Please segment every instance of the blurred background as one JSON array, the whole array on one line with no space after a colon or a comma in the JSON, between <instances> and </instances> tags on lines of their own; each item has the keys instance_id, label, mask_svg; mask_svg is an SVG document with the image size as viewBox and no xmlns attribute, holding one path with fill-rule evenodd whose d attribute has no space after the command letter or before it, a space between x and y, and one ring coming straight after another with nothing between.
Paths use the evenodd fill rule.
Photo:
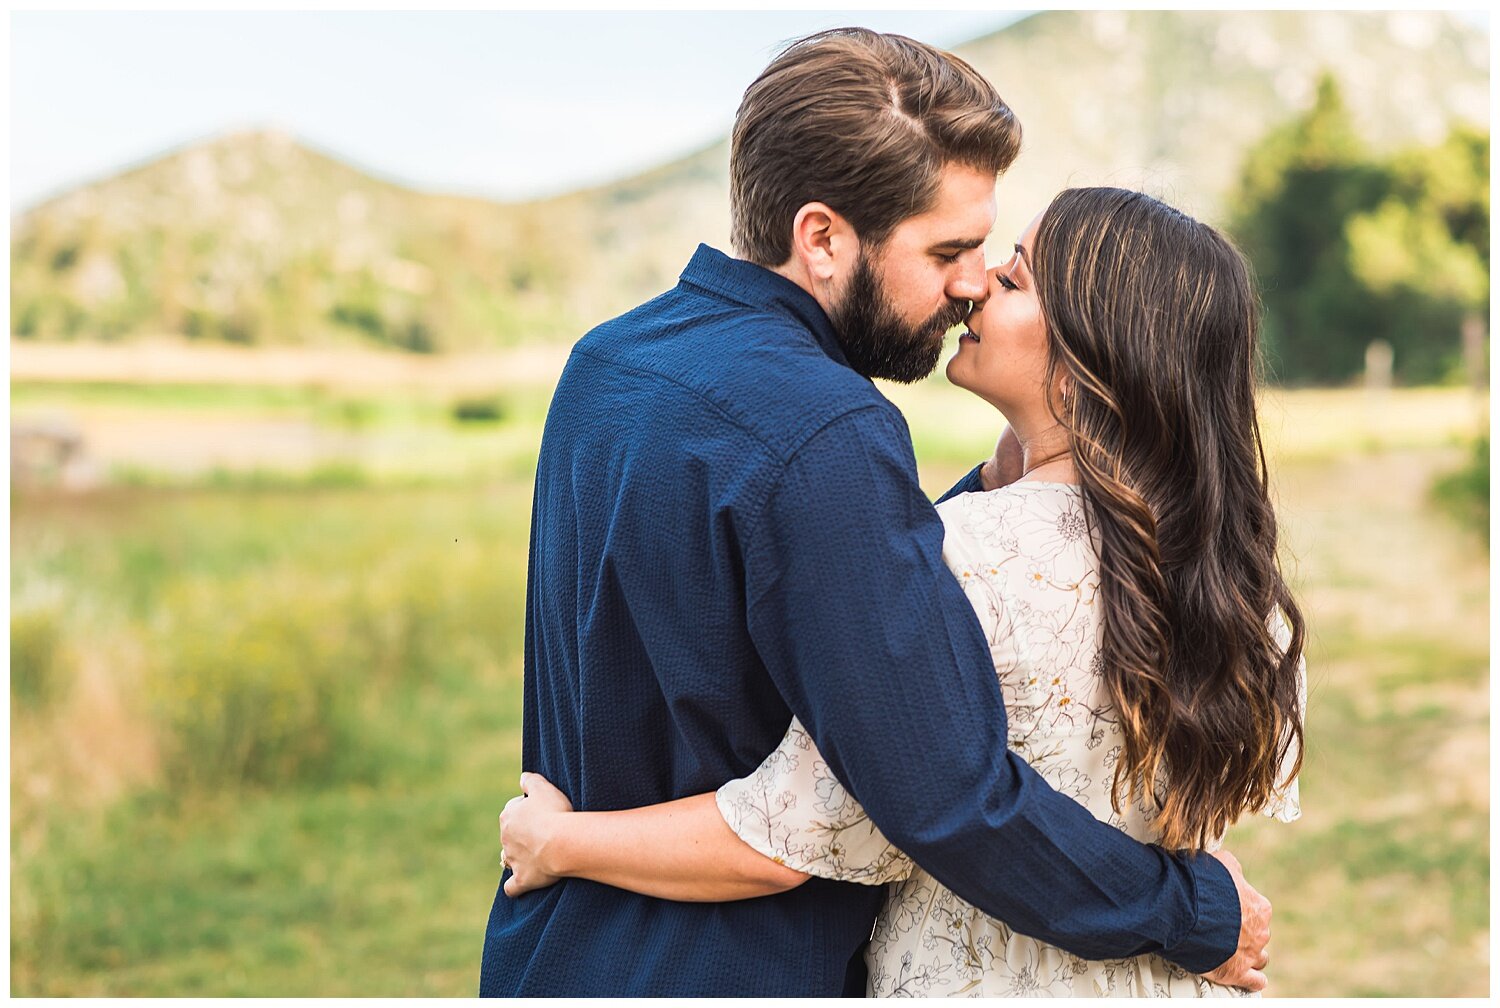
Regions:
<instances>
[{"instance_id":1,"label":"blurred background","mask_svg":"<svg viewBox=\"0 0 1500 1008\"><path fill-rule=\"evenodd\" d=\"M951 47L992 79L1025 124L1024 154L998 186L997 256L1058 188L1091 183L1141 188L1227 230L1252 259L1263 289L1268 378L1262 410L1289 571L1311 623L1308 743L1300 823L1242 823L1229 841L1277 912L1272 991L1284 995L1483 995L1488 991L1489 25L1485 16L1417 13L840 12L816 15L13 13L11 88L11 992L18 995L472 995L497 867L496 818L519 774L521 652L531 480L549 393L571 343L590 326L671 286L699 240L727 249L727 134L740 94L782 42L832 24L863 24ZM999 415L943 380L884 389L909 416L925 485L936 494L994 447Z\"/></svg>"}]
</instances>

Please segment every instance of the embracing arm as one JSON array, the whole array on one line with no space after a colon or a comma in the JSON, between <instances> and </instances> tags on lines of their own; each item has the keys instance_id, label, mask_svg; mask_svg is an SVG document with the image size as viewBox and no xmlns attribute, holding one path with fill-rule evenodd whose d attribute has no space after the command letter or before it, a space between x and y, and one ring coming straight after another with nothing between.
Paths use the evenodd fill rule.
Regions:
<instances>
[{"instance_id":1,"label":"embracing arm","mask_svg":"<svg viewBox=\"0 0 1500 1008\"><path fill-rule=\"evenodd\" d=\"M874 408L844 416L812 437L787 464L745 557L751 635L782 695L815 740L825 761L888 839L960 896L1020 931L1095 960L1158 952L1193 972L1213 971L1237 952L1243 924L1237 881L1217 858L1176 855L1133 840L1053 789L1007 745L1006 718L986 637L963 591L942 560L943 526L918 486L909 440L896 419Z\"/></svg>"},{"instance_id":2,"label":"embracing arm","mask_svg":"<svg viewBox=\"0 0 1500 1008\"><path fill-rule=\"evenodd\" d=\"M513 872L503 888L511 898L566 877L584 878L657 898L697 902L738 900L785 892L803 883L808 877L757 852L732 832L716 807L714 793L706 793L642 808L602 812L574 812L568 798L538 774L525 773L520 777L523 796L510 800L500 818L504 862Z\"/></svg>"}]
</instances>

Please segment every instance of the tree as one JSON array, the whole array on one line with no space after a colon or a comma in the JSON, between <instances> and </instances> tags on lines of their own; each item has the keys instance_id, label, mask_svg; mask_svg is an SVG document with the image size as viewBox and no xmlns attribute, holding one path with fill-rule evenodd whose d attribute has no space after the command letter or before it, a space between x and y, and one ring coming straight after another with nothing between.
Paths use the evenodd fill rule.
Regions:
<instances>
[{"instance_id":1,"label":"tree","mask_svg":"<svg viewBox=\"0 0 1500 1008\"><path fill-rule=\"evenodd\" d=\"M1442 144L1377 159L1364 150L1332 78L1321 79L1312 109L1268 136L1247 158L1229 227L1258 271L1265 310L1264 341L1272 374L1286 382L1342 382L1360 374L1367 345L1379 338L1394 347L1396 373L1407 383L1440 380L1459 370L1461 318L1482 308L1488 298L1488 136L1471 128L1456 129Z\"/></svg>"},{"instance_id":2,"label":"tree","mask_svg":"<svg viewBox=\"0 0 1500 1008\"><path fill-rule=\"evenodd\" d=\"M1390 341L1399 359L1407 358L1409 376L1426 381L1457 372L1456 345L1443 337L1458 331L1463 317L1482 312L1488 303L1489 220L1488 137L1471 129L1458 129L1436 147L1407 152L1391 161L1391 191L1373 210L1353 216L1345 226L1353 273L1386 309Z\"/></svg>"}]
</instances>

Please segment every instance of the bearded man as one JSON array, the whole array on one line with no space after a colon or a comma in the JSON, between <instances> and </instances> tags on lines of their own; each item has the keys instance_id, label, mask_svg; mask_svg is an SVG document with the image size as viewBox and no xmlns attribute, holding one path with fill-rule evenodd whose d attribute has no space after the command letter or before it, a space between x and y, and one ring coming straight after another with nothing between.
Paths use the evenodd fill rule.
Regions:
<instances>
[{"instance_id":1,"label":"bearded man","mask_svg":"<svg viewBox=\"0 0 1500 1008\"><path fill-rule=\"evenodd\" d=\"M946 333L986 291L983 245L995 221L994 183L1019 152L1020 125L991 85L959 58L903 37L842 28L793 43L749 88L736 117L730 158L734 258L700 245L674 289L592 331L576 344L552 400L537 464L527 600L523 766L552 780L579 810L618 810L699 794L756 769L796 715L836 774L888 839L971 904L1027 933L1094 960L1157 952L1191 971L1257 989L1270 907L1225 863L1138 844L1055 791L1007 746L1005 713L987 644L965 595L941 560L943 525L921 489L905 420L869 379L915 382L935 369ZM485 937L481 995L835 995L865 990L861 952L884 894L879 888L814 878L783 893L730 903L674 903L572 878L513 899L497 891ZM993 488L1017 475L1003 437L995 455L949 493Z\"/></svg>"}]
</instances>

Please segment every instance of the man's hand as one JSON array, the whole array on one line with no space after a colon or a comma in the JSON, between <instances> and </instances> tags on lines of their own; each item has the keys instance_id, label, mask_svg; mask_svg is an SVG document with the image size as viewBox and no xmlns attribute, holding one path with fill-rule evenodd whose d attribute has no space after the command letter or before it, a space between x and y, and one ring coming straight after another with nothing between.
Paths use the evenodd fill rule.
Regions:
<instances>
[{"instance_id":1,"label":"man's hand","mask_svg":"<svg viewBox=\"0 0 1500 1008\"><path fill-rule=\"evenodd\" d=\"M1022 476L1024 465L1023 449L1012 427L1007 426L998 441L994 456L983 465L980 472L980 480L985 490L994 490L1014 482Z\"/></svg>"},{"instance_id":2,"label":"man's hand","mask_svg":"<svg viewBox=\"0 0 1500 1008\"><path fill-rule=\"evenodd\" d=\"M1235 884L1239 898L1242 917L1238 948L1231 958L1215 970L1203 975L1211 982L1243 988L1253 992L1263 991L1268 983L1264 971L1269 959L1268 948L1270 934L1271 904L1244 879L1240 864L1234 856L1224 849L1211 853L1226 866Z\"/></svg>"},{"instance_id":3,"label":"man's hand","mask_svg":"<svg viewBox=\"0 0 1500 1008\"><path fill-rule=\"evenodd\" d=\"M509 800L499 817L502 867L509 867L513 874L504 884L504 894L513 898L532 890L552 885L562 877L548 860L548 846L554 831L563 821L561 817L573 812L571 802L564 794L538 773L523 773L520 778L521 796Z\"/></svg>"}]
</instances>

